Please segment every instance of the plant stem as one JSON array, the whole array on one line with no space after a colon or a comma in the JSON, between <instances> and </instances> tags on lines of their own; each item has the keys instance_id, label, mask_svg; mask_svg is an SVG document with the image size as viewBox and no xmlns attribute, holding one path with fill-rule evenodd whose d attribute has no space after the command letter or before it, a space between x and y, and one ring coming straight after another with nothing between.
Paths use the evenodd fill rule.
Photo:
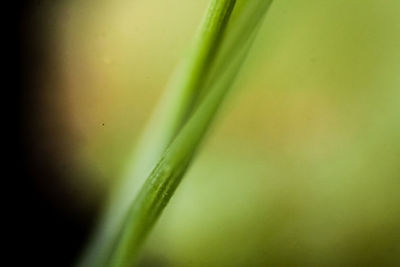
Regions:
<instances>
[{"instance_id":1,"label":"plant stem","mask_svg":"<svg viewBox=\"0 0 400 267\"><path fill-rule=\"evenodd\" d=\"M145 177L160 157L162 153L173 139L192 112L192 108L197 101L204 79L209 71L214 57L220 46L221 40L236 0L213 0L208 9L193 46L175 73L150 122L137 149L136 154L121 178L113 192L102 216L99 224L88 247L79 263L79 266L104 266L116 237L128 209L135 197L135 189Z\"/></svg>"},{"instance_id":2,"label":"plant stem","mask_svg":"<svg viewBox=\"0 0 400 267\"><path fill-rule=\"evenodd\" d=\"M168 148L147 179L129 211L124 225L117 241L114 252L111 257L110 266L117 267L130 266L137 255L143 241L159 217L178 186L204 137L223 100L225 95L233 82L245 57L247 50L246 48L236 57L235 61L214 84L209 93L199 107Z\"/></svg>"},{"instance_id":3,"label":"plant stem","mask_svg":"<svg viewBox=\"0 0 400 267\"><path fill-rule=\"evenodd\" d=\"M135 259L142 243L159 217L178 186L200 145L224 99L226 94L234 81L240 69L258 29L263 16L272 1L257 1L258 5L244 4L243 13L231 24L232 34L223 41L221 53L215 58L216 63L212 65L213 75L207 78L203 91L205 93L204 100L200 101L193 114L161 157L158 163L151 172L138 195L129 210L123 226L115 244L115 248L110 259L110 266L117 267L130 266ZM250 19L242 20L247 16L254 16Z\"/></svg>"}]
</instances>

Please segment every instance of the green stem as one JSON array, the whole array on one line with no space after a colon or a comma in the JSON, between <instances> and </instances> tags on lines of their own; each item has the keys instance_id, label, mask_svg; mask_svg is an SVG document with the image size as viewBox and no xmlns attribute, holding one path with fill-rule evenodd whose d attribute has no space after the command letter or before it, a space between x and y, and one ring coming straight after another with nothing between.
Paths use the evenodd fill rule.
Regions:
<instances>
[{"instance_id":1,"label":"green stem","mask_svg":"<svg viewBox=\"0 0 400 267\"><path fill-rule=\"evenodd\" d=\"M136 257L142 243L149 232L159 217L178 186L201 143L226 94L239 70L245 57L248 47L247 45L236 57L234 61L215 82L211 88L209 93L190 119L180 132L177 137L171 144L163 155L158 163L150 174L129 211L124 225L120 233L116 243L114 252L111 257L110 266L117 267L130 266ZM252 39L247 42L250 44Z\"/></svg>"},{"instance_id":2,"label":"green stem","mask_svg":"<svg viewBox=\"0 0 400 267\"><path fill-rule=\"evenodd\" d=\"M121 227L125 215L135 196L135 189L142 179L149 173L150 169L157 161L162 153L176 135L192 112L192 108L197 101L204 79L207 75L213 62L214 56L218 51L224 31L236 0L213 0L208 9L193 46L175 73L146 130L135 154L123 176L114 189L98 226L88 247L79 263L79 266L104 266L116 237L118 231Z\"/></svg>"},{"instance_id":3,"label":"green stem","mask_svg":"<svg viewBox=\"0 0 400 267\"><path fill-rule=\"evenodd\" d=\"M231 24L233 37L224 39L221 54L216 57L214 70L218 75L209 76L206 83L204 100L199 103L193 114L174 140L168 147L148 177L137 197L130 208L121 231L115 244L115 248L109 262L110 266L115 267L129 266L135 259L142 243L154 225L177 188L201 143L224 99L226 94L234 81L246 56L263 16L272 1L258 1L256 5L247 4L245 10L241 16ZM257 19L247 19L245 24L241 18L252 15ZM230 53L230 57L225 56Z\"/></svg>"}]
</instances>

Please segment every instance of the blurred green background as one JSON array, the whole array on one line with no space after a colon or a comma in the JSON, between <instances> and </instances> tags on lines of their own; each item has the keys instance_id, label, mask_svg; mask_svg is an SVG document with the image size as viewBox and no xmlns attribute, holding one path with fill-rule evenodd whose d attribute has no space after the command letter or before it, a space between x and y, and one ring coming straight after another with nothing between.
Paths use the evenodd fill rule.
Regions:
<instances>
[{"instance_id":1,"label":"blurred green background","mask_svg":"<svg viewBox=\"0 0 400 267\"><path fill-rule=\"evenodd\" d=\"M400 266L400 2L396 0L375 1L369 0L275 0L269 12L233 91L195 161L147 242L142 257L142 266ZM209 1L205 0L130 0L98 1L77 0L50 3L39 7L37 13L40 30L49 43L48 50L52 64L37 86L44 88L40 97L43 125L52 125L44 133L56 148L54 157L68 165L68 178L56 182L74 192L68 199L54 199L55 203L64 202L79 216L101 204L107 192L129 163L138 138L173 70L189 45Z\"/></svg>"}]
</instances>

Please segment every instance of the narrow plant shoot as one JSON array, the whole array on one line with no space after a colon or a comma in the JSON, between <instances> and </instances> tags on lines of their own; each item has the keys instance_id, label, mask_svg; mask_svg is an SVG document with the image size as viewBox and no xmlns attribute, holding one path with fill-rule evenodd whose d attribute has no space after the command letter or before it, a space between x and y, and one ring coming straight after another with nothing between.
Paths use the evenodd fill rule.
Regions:
<instances>
[{"instance_id":1,"label":"narrow plant shoot","mask_svg":"<svg viewBox=\"0 0 400 267\"><path fill-rule=\"evenodd\" d=\"M80 266L130 266L134 263L143 242L175 191L195 155L226 95L235 80L263 18L272 0L212 0L194 43L189 52L178 67L171 80L138 147L134 161L130 163L124 175L114 191L86 252L80 262ZM146 176L148 176L138 194L135 189Z\"/></svg>"},{"instance_id":2,"label":"narrow plant shoot","mask_svg":"<svg viewBox=\"0 0 400 267\"><path fill-rule=\"evenodd\" d=\"M221 40L236 1L232 0L213 0L210 4L204 17L193 44L173 75L170 82L153 115L134 154L128 162L127 167L113 191L86 250L78 265L82 266L104 266L116 237L128 209L136 195L136 189L157 162L163 152L189 117L200 93L205 86L201 86L207 76L214 59L220 47Z\"/></svg>"},{"instance_id":3,"label":"narrow plant shoot","mask_svg":"<svg viewBox=\"0 0 400 267\"><path fill-rule=\"evenodd\" d=\"M194 111L175 138L162 155L145 182L137 197L131 206L117 239L109 261L110 266L130 266L136 257L145 238L159 217L178 186L195 155L226 95L234 81L246 56L264 15L270 5L271 1L243 1L234 12L235 17L229 22L227 31L222 41L221 48L210 66L211 70L200 86L202 95L197 100Z\"/></svg>"}]
</instances>

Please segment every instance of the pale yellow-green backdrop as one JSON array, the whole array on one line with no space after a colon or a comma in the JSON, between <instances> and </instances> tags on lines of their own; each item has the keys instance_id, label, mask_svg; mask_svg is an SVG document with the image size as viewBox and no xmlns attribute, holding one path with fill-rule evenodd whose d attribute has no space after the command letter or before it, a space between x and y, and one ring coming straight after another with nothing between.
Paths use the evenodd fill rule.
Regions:
<instances>
[{"instance_id":1,"label":"pale yellow-green backdrop","mask_svg":"<svg viewBox=\"0 0 400 267\"><path fill-rule=\"evenodd\" d=\"M166 209L145 247L143 261L154 266L400 266L400 0L274 0L235 87L194 163ZM60 125L48 135L60 148L57 157L71 166L69 178L60 182L76 194L68 200L78 213L96 205L127 165L139 136L174 68L192 39L209 0L128 0L100 1L76 0L56 3L42 7L38 13L42 35L50 42L48 50L52 63L39 85L45 89L42 99L44 121Z\"/></svg>"}]
</instances>

